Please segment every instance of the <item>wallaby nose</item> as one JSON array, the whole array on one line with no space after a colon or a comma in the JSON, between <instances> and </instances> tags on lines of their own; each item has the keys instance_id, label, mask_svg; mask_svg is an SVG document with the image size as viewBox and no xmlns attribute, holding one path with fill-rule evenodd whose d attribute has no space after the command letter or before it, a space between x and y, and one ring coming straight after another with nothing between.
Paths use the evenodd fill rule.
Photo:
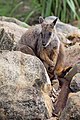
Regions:
<instances>
[{"instance_id":1,"label":"wallaby nose","mask_svg":"<svg viewBox=\"0 0 80 120\"><path fill-rule=\"evenodd\" d=\"M42 45L45 46L47 44L44 42L42 42Z\"/></svg>"}]
</instances>

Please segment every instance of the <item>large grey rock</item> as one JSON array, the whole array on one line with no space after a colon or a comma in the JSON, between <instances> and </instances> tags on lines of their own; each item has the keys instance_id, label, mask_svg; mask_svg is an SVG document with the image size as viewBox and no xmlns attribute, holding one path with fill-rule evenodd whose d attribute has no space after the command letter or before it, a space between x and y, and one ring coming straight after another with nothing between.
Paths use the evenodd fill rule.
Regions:
<instances>
[{"instance_id":1,"label":"large grey rock","mask_svg":"<svg viewBox=\"0 0 80 120\"><path fill-rule=\"evenodd\" d=\"M16 52L16 51L14 52L4 52L1 54L0 55L0 120L39 120L45 120L51 117L52 115L52 104L51 100L49 96L50 88L51 90L51 85L50 80L44 67L42 63L37 57L29 55L24 54L20 52Z\"/></svg>"},{"instance_id":2,"label":"large grey rock","mask_svg":"<svg viewBox=\"0 0 80 120\"><path fill-rule=\"evenodd\" d=\"M68 95L70 96L67 102L65 109L63 111L59 120L80 120L80 90L79 92Z\"/></svg>"},{"instance_id":3,"label":"large grey rock","mask_svg":"<svg viewBox=\"0 0 80 120\"><path fill-rule=\"evenodd\" d=\"M13 17L0 16L0 21L5 21L11 23L15 23L20 26L23 27L28 28L30 26L24 22L20 21L17 19Z\"/></svg>"},{"instance_id":4,"label":"large grey rock","mask_svg":"<svg viewBox=\"0 0 80 120\"><path fill-rule=\"evenodd\" d=\"M80 73L77 73L73 78L70 84L70 88L75 92L80 91Z\"/></svg>"},{"instance_id":5,"label":"large grey rock","mask_svg":"<svg viewBox=\"0 0 80 120\"><path fill-rule=\"evenodd\" d=\"M4 28L5 32L8 34L9 33L13 35L15 43L19 41L22 35L26 32L27 28L22 27L18 25L15 23L9 21L9 22L4 21L0 21L0 29Z\"/></svg>"},{"instance_id":6,"label":"large grey rock","mask_svg":"<svg viewBox=\"0 0 80 120\"><path fill-rule=\"evenodd\" d=\"M76 43L76 44L65 49L65 67L68 66L72 66L78 63L80 63L80 42Z\"/></svg>"},{"instance_id":7,"label":"large grey rock","mask_svg":"<svg viewBox=\"0 0 80 120\"><path fill-rule=\"evenodd\" d=\"M7 22L5 21L6 19L9 20L6 16L4 21L4 19L1 20L3 21L0 21L0 50L10 50L10 51L15 48L16 44L20 39L23 34L24 33L26 33L24 32L28 29L23 27L22 27L14 23L13 23L15 19L14 18L12 23L11 21Z\"/></svg>"}]
</instances>

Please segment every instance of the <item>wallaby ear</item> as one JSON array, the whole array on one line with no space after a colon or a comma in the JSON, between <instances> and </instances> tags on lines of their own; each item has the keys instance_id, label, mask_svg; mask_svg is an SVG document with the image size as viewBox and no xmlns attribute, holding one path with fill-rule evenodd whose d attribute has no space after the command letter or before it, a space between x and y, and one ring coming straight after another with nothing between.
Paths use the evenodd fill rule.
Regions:
<instances>
[{"instance_id":1,"label":"wallaby ear","mask_svg":"<svg viewBox=\"0 0 80 120\"><path fill-rule=\"evenodd\" d=\"M58 16L50 25L53 29L54 27L55 26L58 19Z\"/></svg>"},{"instance_id":2,"label":"wallaby ear","mask_svg":"<svg viewBox=\"0 0 80 120\"><path fill-rule=\"evenodd\" d=\"M40 24L43 23L44 20L42 16L39 17L39 22Z\"/></svg>"}]
</instances>

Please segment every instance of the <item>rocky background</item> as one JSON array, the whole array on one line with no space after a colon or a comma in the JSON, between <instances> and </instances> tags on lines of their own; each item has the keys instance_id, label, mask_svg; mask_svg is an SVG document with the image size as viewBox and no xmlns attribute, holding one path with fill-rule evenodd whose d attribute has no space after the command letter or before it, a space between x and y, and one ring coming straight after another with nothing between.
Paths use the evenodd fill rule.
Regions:
<instances>
[{"instance_id":1,"label":"rocky background","mask_svg":"<svg viewBox=\"0 0 80 120\"><path fill-rule=\"evenodd\" d=\"M58 91L59 84L57 80L54 80L53 85L54 86L52 86L49 78L45 68L42 62L37 57L29 55L27 55L18 51L13 51L14 48L17 43L21 37L23 33L27 30L29 26L24 23L24 24L21 22L14 19L2 17L0 20L0 120L52 120L58 120L56 119L63 120L80 120L80 31L79 29L68 24L65 24L59 21L58 22L56 27L59 35L60 40L64 43L65 47L65 68L72 67L72 74L70 71L66 76L67 79L71 79L70 87L72 91L69 94L65 108L61 112L58 116L54 117L53 116L54 106L56 99L58 99L62 89L61 87ZM52 17L45 18L50 21L54 19L53 15ZM53 91L53 95L51 95L52 90ZM54 89L55 87L56 91Z\"/></svg>"}]
</instances>

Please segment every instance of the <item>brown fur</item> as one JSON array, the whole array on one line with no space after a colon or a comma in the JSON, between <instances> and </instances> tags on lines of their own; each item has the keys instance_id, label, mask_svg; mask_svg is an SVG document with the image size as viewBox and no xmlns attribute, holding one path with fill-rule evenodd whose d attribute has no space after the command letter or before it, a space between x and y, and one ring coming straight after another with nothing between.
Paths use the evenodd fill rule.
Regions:
<instances>
[{"instance_id":1,"label":"brown fur","mask_svg":"<svg viewBox=\"0 0 80 120\"><path fill-rule=\"evenodd\" d=\"M54 73L61 74L59 73L63 70L64 58L64 49L63 45L59 40L56 33L55 34L55 30L54 27L56 23L57 20L54 20L51 24L46 21L42 19L41 20L43 21L40 21L40 24L32 27L30 28L26 32L21 38L17 45L17 49L15 50L19 50L27 54L35 55L41 59L45 66L48 72L52 73L52 75L54 70L56 72ZM55 35L56 34L56 37ZM49 68L51 69L48 69Z\"/></svg>"}]
</instances>

